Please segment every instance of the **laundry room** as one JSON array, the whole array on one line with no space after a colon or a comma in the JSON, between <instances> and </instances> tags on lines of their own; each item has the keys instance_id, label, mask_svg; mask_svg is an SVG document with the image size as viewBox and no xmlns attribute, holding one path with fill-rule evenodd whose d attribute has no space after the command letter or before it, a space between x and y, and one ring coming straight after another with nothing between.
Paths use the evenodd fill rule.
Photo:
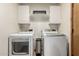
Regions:
<instances>
[{"instance_id":1,"label":"laundry room","mask_svg":"<svg viewBox=\"0 0 79 59\"><path fill-rule=\"evenodd\" d=\"M71 55L71 3L0 3L0 17L1 15L0 20L0 56L67 56Z\"/></svg>"}]
</instances>

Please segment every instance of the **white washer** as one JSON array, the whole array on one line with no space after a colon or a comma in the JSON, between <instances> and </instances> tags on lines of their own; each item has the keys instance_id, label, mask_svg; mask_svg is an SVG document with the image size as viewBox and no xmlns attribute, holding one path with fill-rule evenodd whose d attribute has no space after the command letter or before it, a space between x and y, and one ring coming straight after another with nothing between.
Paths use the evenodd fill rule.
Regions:
<instances>
[{"instance_id":1,"label":"white washer","mask_svg":"<svg viewBox=\"0 0 79 59\"><path fill-rule=\"evenodd\" d=\"M52 33L54 32L48 32L50 31L46 32L48 31L43 31L44 45L44 56L67 56L67 43L68 45L66 37L64 34L54 33L56 32Z\"/></svg>"}]
</instances>

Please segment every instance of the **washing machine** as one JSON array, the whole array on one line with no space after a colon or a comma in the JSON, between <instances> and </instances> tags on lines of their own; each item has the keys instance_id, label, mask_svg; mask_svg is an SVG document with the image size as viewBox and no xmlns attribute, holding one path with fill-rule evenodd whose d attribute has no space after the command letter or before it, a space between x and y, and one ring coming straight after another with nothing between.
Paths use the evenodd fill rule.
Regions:
<instances>
[{"instance_id":1,"label":"washing machine","mask_svg":"<svg viewBox=\"0 0 79 59\"><path fill-rule=\"evenodd\" d=\"M58 33L59 32L47 31L43 31L43 55L46 56L67 56L68 44L67 38L66 35Z\"/></svg>"}]
</instances>

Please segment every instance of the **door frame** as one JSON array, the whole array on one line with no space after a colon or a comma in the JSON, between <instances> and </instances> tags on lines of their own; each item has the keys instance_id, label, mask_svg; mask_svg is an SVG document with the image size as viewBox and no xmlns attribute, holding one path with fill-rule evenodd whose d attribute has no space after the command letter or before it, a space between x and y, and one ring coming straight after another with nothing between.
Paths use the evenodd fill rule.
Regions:
<instances>
[{"instance_id":1,"label":"door frame","mask_svg":"<svg viewBox=\"0 0 79 59\"><path fill-rule=\"evenodd\" d=\"M74 12L73 14L74 10L74 3L72 3L71 6L71 56L75 56L73 54L73 39L74 41L73 36L74 30L73 26L74 26L73 22L74 18L73 19Z\"/></svg>"},{"instance_id":2,"label":"door frame","mask_svg":"<svg viewBox=\"0 0 79 59\"><path fill-rule=\"evenodd\" d=\"M73 56L73 11L74 3L72 3L71 6L71 56Z\"/></svg>"}]
</instances>

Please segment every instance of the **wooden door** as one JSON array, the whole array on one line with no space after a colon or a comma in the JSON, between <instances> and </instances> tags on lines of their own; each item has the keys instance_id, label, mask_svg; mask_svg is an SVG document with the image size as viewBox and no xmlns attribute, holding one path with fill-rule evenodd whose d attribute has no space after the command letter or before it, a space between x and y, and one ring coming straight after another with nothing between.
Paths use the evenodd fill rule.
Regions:
<instances>
[{"instance_id":1,"label":"wooden door","mask_svg":"<svg viewBox=\"0 0 79 59\"><path fill-rule=\"evenodd\" d=\"M76 3L72 5L72 55L75 56L79 56L79 3Z\"/></svg>"}]
</instances>

